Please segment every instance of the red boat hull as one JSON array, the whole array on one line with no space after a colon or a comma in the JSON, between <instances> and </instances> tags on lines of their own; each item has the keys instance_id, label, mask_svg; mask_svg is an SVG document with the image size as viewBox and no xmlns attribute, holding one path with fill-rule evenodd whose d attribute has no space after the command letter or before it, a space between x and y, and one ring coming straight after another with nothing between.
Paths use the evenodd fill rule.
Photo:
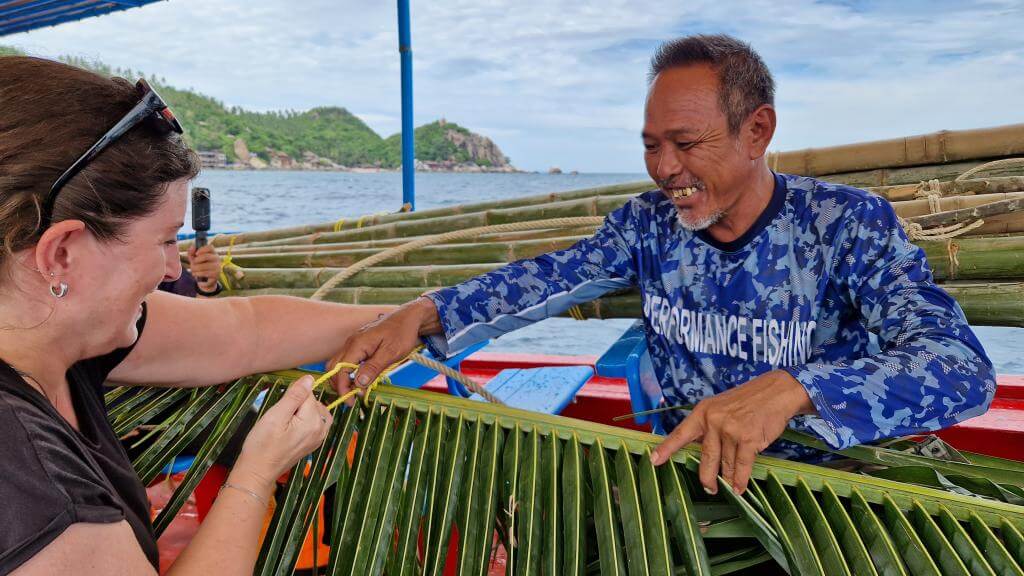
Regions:
<instances>
[{"instance_id":1,"label":"red boat hull","mask_svg":"<svg viewBox=\"0 0 1024 576\"><path fill-rule=\"evenodd\" d=\"M1015 460L1024 461L1024 375L999 376L996 395L988 411L984 414L939 432L939 436L957 448ZM594 375L584 386L573 401L561 414L565 416L612 425L648 431L649 427L636 425L631 420L615 422L614 417L632 412L626 380L617 378L608 378ZM485 383L502 370L512 368L529 368L551 366L594 365L598 356L567 356L478 352L463 361L460 370L476 381ZM439 375L423 388L447 393L447 384Z\"/></svg>"}]
</instances>

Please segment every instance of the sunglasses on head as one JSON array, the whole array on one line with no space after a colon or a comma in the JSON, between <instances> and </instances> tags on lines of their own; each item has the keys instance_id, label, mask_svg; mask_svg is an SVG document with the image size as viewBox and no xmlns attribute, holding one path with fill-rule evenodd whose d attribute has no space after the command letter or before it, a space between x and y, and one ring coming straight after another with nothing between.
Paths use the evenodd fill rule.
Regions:
<instances>
[{"instance_id":1,"label":"sunglasses on head","mask_svg":"<svg viewBox=\"0 0 1024 576\"><path fill-rule=\"evenodd\" d=\"M139 102L102 136L55 181L43 203L41 217L40 230L44 230L50 226L56 199L61 189L91 161L122 136L140 123L145 123L161 134L175 133L183 134L182 127L162 98L143 78L136 83L136 87L142 95Z\"/></svg>"}]
</instances>

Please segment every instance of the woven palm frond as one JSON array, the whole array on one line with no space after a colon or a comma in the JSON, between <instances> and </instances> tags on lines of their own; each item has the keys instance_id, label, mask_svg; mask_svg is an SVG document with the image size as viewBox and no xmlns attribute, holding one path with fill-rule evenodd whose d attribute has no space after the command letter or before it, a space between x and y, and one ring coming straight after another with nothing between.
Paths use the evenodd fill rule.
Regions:
<instances>
[{"instance_id":1,"label":"woven palm frond","mask_svg":"<svg viewBox=\"0 0 1024 576\"><path fill-rule=\"evenodd\" d=\"M662 467L650 465L649 451L661 438L649 434L415 390L380 386L369 403L338 413L325 445L293 469L289 483L278 492L276 508L259 556L256 574L290 574L324 492L333 492L333 511L317 530L332 549L325 561L330 574L440 574L452 563L460 574L487 575L500 537L509 574L623 574L634 575L758 573L884 575L966 574L1024 575L1024 509L1015 498L1024 497L1022 464L969 454L967 463L944 462L887 448L862 447L847 455L872 465L870 475L762 457L757 460L749 489L740 497L722 482L717 496L705 495L696 477L699 449L687 448ZM121 430L176 398L189 398L159 429L157 440L134 464L146 482L185 444L210 428L195 465L155 525L161 530L216 457L260 388L271 390L263 408L274 402L295 373L246 378L220 392L213 389L181 393L147 389L133 405L110 413Z\"/></svg>"}]
</instances>

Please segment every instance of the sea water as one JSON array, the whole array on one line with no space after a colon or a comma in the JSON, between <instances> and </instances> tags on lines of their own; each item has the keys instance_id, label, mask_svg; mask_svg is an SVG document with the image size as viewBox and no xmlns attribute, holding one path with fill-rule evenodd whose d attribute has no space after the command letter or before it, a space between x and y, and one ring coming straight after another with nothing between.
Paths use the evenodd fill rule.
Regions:
<instances>
[{"instance_id":1,"label":"sea water","mask_svg":"<svg viewBox=\"0 0 1024 576\"><path fill-rule=\"evenodd\" d=\"M397 211L403 202L401 174L394 172L366 173L276 171L205 171L194 185L210 187L212 195L212 228L218 231L251 231L356 218L368 214ZM536 174L418 173L416 177L416 208L424 209L511 198L607 185L648 180L646 174ZM633 321L628 319L578 321L562 318L553 318L507 335L491 343L486 350L497 352L527 352L572 355L598 355L608 348ZM1024 374L1024 328L974 327L999 374Z\"/></svg>"}]
</instances>

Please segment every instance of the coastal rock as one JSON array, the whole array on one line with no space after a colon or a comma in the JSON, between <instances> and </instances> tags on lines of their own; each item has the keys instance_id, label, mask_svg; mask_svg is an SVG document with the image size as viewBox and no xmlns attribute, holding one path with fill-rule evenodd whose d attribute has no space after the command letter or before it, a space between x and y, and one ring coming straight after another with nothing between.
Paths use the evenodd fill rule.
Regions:
<instances>
[{"instance_id":1,"label":"coastal rock","mask_svg":"<svg viewBox=\"0 0 1024 576\"><path fill-rule=\"evenodd\" d=\"M271 168L287 170L295 168L295 161L287 154L283 152L271 149L267 149L267 153L269 157L269 164Z\"/></svg>"},{"instance_id":2,"label":"coastal rock","mask_svg":"<svg viewBox=\"0 0 1024 576\"><path fill-rule=\"evenodd\" d=\"M246 143L242 138L236 138L233 144L233 150L238 162L244 164L249 163L251 155Z\"/></svg>"},{"instance_id":3,"label":"coastal rock","mask_svg":"<svg viewBox=\"0 0 1024 576\"><path fill-rule=\"evenodd\" d=\"M508 159L491 139L483 136L472 133L467 134L450 128L445 134L445 138L458 148L466 151L469 156L476 164L484 166L490 165L495 168L501 168L509 165Z\"/></svg>"},{"instance_id":4,"label":"coastal rock","mask_svg":"<svg viewBox=\"0 0 1024 576\"><path fill-rule=\"evenodd\" d=\"M302 170L345 170L344 166L338 164L327 158L321 157L311 151L307 150L303 151L301 160L296 167Z\"/></svg>"},{"instance_id":5,"label":"coastal rock","mask_svg":"<svg viewBox=\"0 0 1024 576\"><path fill-rule=\"evenodd\" d=\"M563 174L562 170L558 167L551 167L548 171L549 174Z\"/></svg>"}]
</instances>

